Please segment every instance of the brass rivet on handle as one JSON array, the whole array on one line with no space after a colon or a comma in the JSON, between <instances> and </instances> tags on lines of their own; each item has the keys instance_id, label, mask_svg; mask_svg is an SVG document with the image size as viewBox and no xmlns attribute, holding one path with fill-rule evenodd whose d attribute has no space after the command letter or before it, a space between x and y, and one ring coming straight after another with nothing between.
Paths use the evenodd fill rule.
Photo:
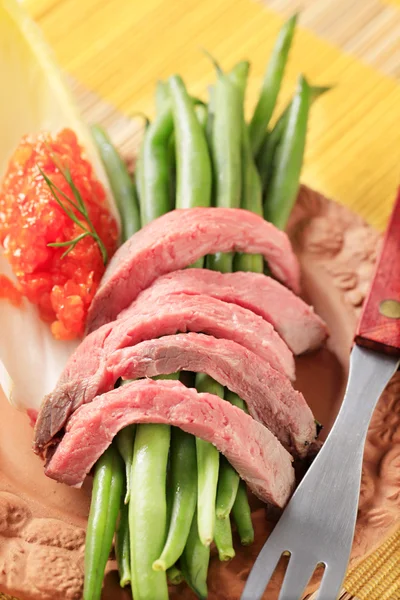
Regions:
<instances>
[{"instance_id":1,"label":"brass rivet on handle","mask_svg":"<svg viewBox=\"0 0 400 600\"><path fill-rule=\"evenodd\" d=\"M392 299L388 299L381 302L379 306L379 312L383 315L390 318L396 319L400 319L400 302Z\"/></svg>"}]
</instances>

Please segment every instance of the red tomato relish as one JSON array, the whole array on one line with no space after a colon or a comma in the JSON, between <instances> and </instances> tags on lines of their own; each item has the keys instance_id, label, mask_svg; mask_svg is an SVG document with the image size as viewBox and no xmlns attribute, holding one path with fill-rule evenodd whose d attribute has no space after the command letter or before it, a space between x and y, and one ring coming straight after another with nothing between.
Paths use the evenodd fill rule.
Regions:
<instances>
[{"instance_id":1,"label":"red tomato relish","mask_svg":"<svg viewBox=\"0 0 400 600\"><path fill-rule=\"evenodd\" d=\"M70 198L74 200L72 191L56 164L64 171L68 167L73 181L80 193L94 228L105 246L109 259L116 249L118 234L117 225L107 206L104 188L96 178L91 165L86 159L73 131L65 129L55 136L45 133L34 136L25 136L12 156L0 190L0 242L18 280L22 294L38 307L41 318L50 323L53 336L58 339L73 339L83 334L87 312L105 269L98 243L90 236L85 237L62 259L66 248L48 247L49 243L71 241L83 232L82 228L71 219L57 203L39 169ZM76 209L71 209L80 220L84 221Z\"/></svg>"}]
</instances>

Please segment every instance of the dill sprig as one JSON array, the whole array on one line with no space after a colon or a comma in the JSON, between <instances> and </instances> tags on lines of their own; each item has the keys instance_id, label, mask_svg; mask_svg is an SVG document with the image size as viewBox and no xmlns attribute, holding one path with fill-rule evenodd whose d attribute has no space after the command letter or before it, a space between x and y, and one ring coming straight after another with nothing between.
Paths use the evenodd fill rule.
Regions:
<instances>
[{"instance_id":1,"label":"dill sprig","mask_svg":"<svg viewBox=\"0 0 400 600\"><path fill-rule=\"evenodd\" d=\"M74 197L74 201L50 179L39 166L39 171L43 177L57 203L67 216L81 228L84 232L73 239L63 242L56 242L46 244L51 247L67 247L66 251L62 254L61 259L69 254L82 239L89 236L95 240L99 247L104 265L108 261L107 251L103 242L96 231L83 201L82 197L73 180L71 174L69 167L62 168L56 161L54 155L52 159L61 174L70 187ZM83 218L82 220L76 216L72 209L68 207L64 200L72 206Z\"/></svg>"}]
</instances>

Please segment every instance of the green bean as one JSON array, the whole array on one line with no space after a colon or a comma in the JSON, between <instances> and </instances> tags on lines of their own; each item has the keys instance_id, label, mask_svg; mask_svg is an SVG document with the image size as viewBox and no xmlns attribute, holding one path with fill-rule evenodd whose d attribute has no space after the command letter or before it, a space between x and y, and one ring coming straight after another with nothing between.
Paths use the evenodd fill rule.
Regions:
<instances>
[{"instance_id":1,"label":"green bean","mask_svg":"<svg viewBox=\"0 0 400 600\"><path fill-rule=\"evenodd\" d=\"M244 104L245 89L248 69L245 64L238 63L231 73L232 79L241 90L242 98L242 113L241 117L242 127L242 176L243 180L241 202L241 207L262 215L262 206L261 187L257 170L252 154L248 130L244 117ZM228 517L230 513L235 500L240 478L238 474L225 459L221 459L220 468L220 476L217 495L217 517ZM233 266L235 270L263 272L263 257L258 255L235 254ZM225 399L243 410L247 410L246 403L230 390L225 390Z\"/></svg>"},{"instance_id":2,"label":"green bean","mask_svg":"<svg viewBox=\"0 0 400 600\"><path fill-rule=\"evenodd\" d=\"M196 507L197 491L197 471L195 438L191 435L184 432L178 428L172 428L170 459L170 487L172 495L172 505L168 536L160 557L153 564L153 570L167 570L178 560L184 549L189 533L190 527Z\"/></svg>"},{"instance_id":3,"label":"green bean","mask_svg":"<svg viewBox=\"0 0 400 600\"><path fill-rule=\"evenodd\" d=\"M232 515L235 522L240 539L242 545L249 545L253 543L254 539L254 530L252 524L250 507L248 501L246 487L245 483L241 479L238 489L235 502L232 508Z\"/></svg>"},{"instance_id":4,"label":"green bean","mask_svg":"<svg viewBox=\"0 0 400 600\"><path fill-rule=\"evenodd\" d=\"M215 543L217 548L220 561L229 561L235 556L235 552L233 546L232 533L230 521L229 516L222 519L220 518L216 520L215 535Z\"/></svg>"},{"instance_id":5,"label":"green bean","mask_svg":"<svg viewBox=\"0 0 400 600\"><path fill-rule=\"evenodd\" d=\"M286 125L280 142L276 152L274 167L266 194L264 208L266 219L281 229L285 227L297 195L305 145L309 108L310 88L305 78L301 76L298 85L297 90L289 111Z\"/></svg>"},{"instance_id":6,"label":"green bean","mask_svg":"<svg viewBox=\"0 0 400 600\"><path fill-rule=\"evenodd\" d=\"M135 177L136 193L138 198L139 204L139 209L141 206L144 201L144 184L145 182L143 168L143 158L144 144L146 132L145 130L139 149L136 159L135 170ZM142 221L140 225L143 225Z\"/></svg>"},{"instance_id":7,"label":"green bean","mask_svg":"<svg viewBox=\"0 0 400 600\"><path fill-rule=\"evenodd\" d=\"M218 480L219 466L219 452L212 444L198 438L196 438L196 448L198 472L198 490L197 494L198 525L199 537L204 545L209 546L213 540L215 523L215 509ZM196 376L196 388L198 392L205 392L214 394L223 398L224 394L224 389L221 385L205 374L199 373Z\"/></svg>"},{"instance_id":8,"label":"green bean","mask_svg":"<svg viewBox=\"0 0 400 600\"><path fill-rule=\"evenodd\" d=\"M167 570L167 578L168 582L172 585L178 585L184 581L184 577L180 569L175 565L174 565Z\"/></svg>"},{"instance_id":9,"label":"green bean","mask_svg":"<svg viewBox=\"0 0 400 600\"><path fill-rule=\"evenodd\" d=\"M238 62L228 74L229 79L239 88L241 95L241 100L242 106L244 103L245 93L250 66L249 61L242 60Z\"/></svg>"},{"instance_id":10,"label":"green bean","mask_svg":"<svg viewBox=\"0 0 400 600\"><path fill-rule=\"evenodd\" d=\"M228 518L235 500L239 483L239 476L236 471L225 458L221 456L220 461L219 477L216 501L216 511L217 523L219 519L223 519Z\"/></svg>"},{"instance_id":11,"label":"green bean","mask_svg":"<svg viewBox=\"0 0 400 600\"><path fill-rule=\"evenodd\" d=\"M93 489L86 540L85 553L85 567L84 600L94 600L100 597L104 572L111 546L118 514L118 509L123 491L123 462L119 454L121 453L126 463L126 500L129 496L130 486L130 462L132 454L132 428L128 428L119 433L116 439L97 462L94 471ZM120 200L117 204L121 214L122 228L122 241L126 241L134 231L140 229L140 217L138 208L130 215L126 209L126 202L128 195L124 196L123 191L129 191L125 167L114 149L107 146L108 139L100 128L96 127L93 133L98 144L103 144L103 160L107 161L112 177L109 182L113 189L118 190ZM127 544L129 545L129 531L125 513L127 509L122 508L120 513L121 517L116 536L116 550L121 577L121 585L126 585L130 577ZM136 198L136 191L133 182L129 182L133 187L132 193Z\"/></svg>"},{"instance_id":12,"label":"green bean","mask_svg":"<svg viewBox=\"0 0 400 600\"><path fill-rule=\"evenodd\" d=\"M242 93L242 109L241 120L242 128L241 135L242 183L241 207L261 215L263 214L261 186L260 178L255 163L250 142L249 131L245 121L244 112L244 103L246 80L246 71L244 65L240 70L237 65L231 76ZM236 498L240 479L237 473L225 459L220 463L220 477L217 496L217 517L223 517L228 518ZM264 266L263 256L259 255L236 254L234 260L234 270L250 271L262 273ZM230 390L225 390L225 399L241 409L247 412L247 408L245 402ZM242 505L244 516L251 511L244 499ZM231 532L229 522L225 526L227 533Z\"/></svg>"},{"instance_id":13,"label":"green bean","mask_svg":"<svg viewBox=\"0 0 400 600\"><path fill-rule=\"evenodd\" d=\"M192 521L188 539L184 550L180 560L181 569L187 583L199 598L206 599L208 594L207 585L207 576L210 553L210 547L203 545L199 537L197 522L198 522L197 513L195 513Z\"/></svg>"},{"instance_id":14,"label":"green bean","mask_svg":"<svg viewBox=\"0 0 400 600\"><path fill-rule=\"evenodd\" d=\"M203 104L199 104L195 106L195 112L198 120L203 130L205 131L206 126L207 122L208 114L207 106Z\"/></svg>"},{"instance_id":15,"label":"green bean","mask_svg":"<svg viewBox=\"0 0 400 600\"><path fill-rule=\"evenodd\" d=\"M214 121L215 99L215 90L214 86L209 86L208 91L209 93L208 112L206 127L206 138L210 149L212 146L212 134ZM212 167L213 170L213 164Z\"/></svg>"},{"instance_id":16,"label":"green bean","mask_svg":"<svg viewBox=\"0 0 400 600\"><path fill-rule=\"evenodd\" d=\"M129 518L131 561L131 577L132 593L135 600L168 600L168 593L167 580L165 572L152 570L152 565L161 553L165 541L166 525L166 478L169 446L170 442L170 425L147 424L138 426L135 438L131 477L132 485L129 507Z\"/></svg>"},{"instance_id":17,"label":"green bean","mask_svg":"<svg viewBox=\"0 0 400 600\"><path fill-rule=\"evenodd\" d=\"M166 573L152 570L152 563L159 557L165 541L167 518L166 476L169 452L170 425L137 425L132 465L131 480L136 488L131 493L129 508L130 540L132 572L132 590L135 600L168 599ZM170 167L169 156L173 125L173 121L169 95L169 85L159 84L156 96L158 114L153 126L145 135L139 159L140 182L139 193L143 222L147 222L170 210ZM174 373L167 378L174 378Z\"/></svg>"},{"instance_id":18,"label":"green bean","mask_svg":"<svg viewBox=\"0 0 400 600\"><path fill-rule=\"evenodd\" d=\"M161 114L151 123L146 132L144 138L142 159L143 161L142 170L144 180L143 185L143 193L140 198L141 218L143 225L166 213L170 208L170 184L168 162L168 149L169 139L173 129L173 125L172 112L170 107L166 106Z\"/></svg>"},{"instance_id":19,"label":"green bean","mask_svg":"<svg viewBox=\"0 0 400 600\"><path fill-rule=\"evenodd\" d=\"M216 512L217 518L225 518L229 516L236 498L240 477L227 460L221 456L220 463L219 480L218 484L216 504ZM244 401L235 393L227 389L226 388L224 398L229 402L247 413L248 413L247 407Z\"/></svg>"},{"instance_id":20,"label":"green bean","mask_svg":"<svg viewBox=\"0 0 400 600\"><path fill-rule=\"evenodd\" d=\"M170 98L169 93L169 83L162 81L158 81L156 85L155 99L156 107L156 112L160 114L163 110L167 101L168 103ZM199 98L194 96L190 96L192 102L195 107L199 106L203 106L206 108L204 101Z\"/></svg>"},{"instance_id":21,"label":"green bean","mask_svg":"<svg viewBox=\"0 0 400 600\"><path fill-rule=\"evenodd\" d=\"M133 454L133 448L135 432L135 425L130 425L121 430L117 435L115 439L116 445L119 452L125 463L126 479L126 492L124 501L127 505L130 497L131 483L130 477L131 475L131 469Z\"/></svg>"},{"instance_id":22,"label":"green bean","mask_svg":"<svg viewBox=\"0 0 400 600\"><path fill-rule=\"evenodd\" d=\"M214 108L215 112L213 134L213 154L216 167L217 187L216 206L238 206L242 196L241 180L244 122L244 112L243 105L249 65L243 61L235 66L232 72L226 76L226 82L220 75L215 89L214 102ZM239 481L239 476L227 461L221 460L220 465L217 500L218 517L221 513L228 516L234 501ZM219 254L207 258L207 266L223 272L232 271L233 254ZM240 175L230 187L220 187L223 193L218 194L218 175L225 171L229 174L234 171ZM226 105L231 94L234 99L231 112L227 111ZM210 506L203 519L213 517ZM224 526L225 533L229 533L230 523L225 521ZM226 130L234 131L236 135L226 136ZM228 156L227 165L223 164L224 156ZM226 140L228 147L227 149L220 140ZM199 522L199 533L202 540L200 525L203 521ZM224 548L222 544L221 551L221 557L224 553ZM215 158L219 156L221 157L220 163ZM225 115L225 119L219 118L221 114ZM206 391L214 391L206 386ZM199 496L198 506L202 506ZM223 390L219 388L218 393L222 394ZM227 557L231 552L227 549ZM218 521L214 527L219 527ZM211 495L209 490L209 501Z\"/></svg>"},{"instance_id":23,"label":"green bean","mask_svg":"<svg viewBox=\"0 0 400 600\"><path fill-rule=\"evenodd\" d=\"M233 262L233 253L218 253L213 255L208 255L206 260L207 268L216 271L223 273L228 273L232 272Z\"/></svg>"},{"instance_id":24,"label":"green bean","mask_svg":"<svg viewBox=\"0 0 400 600\"><path fill-rule=\"evenodd\" d=\"M214 115L212 137L212 153L215 172L215 206L220 207L226 207L235 208L240 206L242 179L241 169L242 103L243 95L241 89L231 79L229 75L219 75L214 88ZM231 253L223 254L219 253L207 259L207 267L223 272L232 272L233 257Z\"/></svg>"},{"instance_id":25,"label":"green bean","mask_svg":"<svg viewBox=\"0 0 400 600\"><path fill-rule=\"evenodd\" d=\"M259 99L249 126L249 131L253 155L256 156L260 148L264 135L264 133L268 125L276 103L285 69L292 41L297 20L297 15L294 15L284 24L280 31L272 52L263 81Z\"/></svg>"},{"instance_id":26,"label":"green bean","mask_svg":"<svg viewBox=\"0 0 400 600\"><path fill-rule=\"evenodd\" d=\"M211 161L204 131L197 118L192 99L188 94L181 77L176 75L169 79L169 84L175 133L176 147L177 179L177 187L176 208L184 208L198 206L208 206L211 198Z\"/></svg>"},{"instance_id":27,"label":"green bean","mask_svg":"<svg viewBox=\"0 0 400 600\"><path fill-rule=\"evenodd\" d=\"M214 120L212 136L212 153L216 174L216 197L215 202L216 206L234 208L240 206L241 194L241 129L242 107L242 95L238 86L233 83L228 75L219 75L215 87L215 93Z\"/></svg>"},{"instance_id":28,"label":"green bean","mask_svg":"<svg viewBox=\"0 0 400 600\"><path fill-rule=\"evenodd\" d=\"M249 132L243 116L242 149L243 189L242 187L242 208L249 210L261 216L263 215L262 195L261 180L253 156L250 144ZM234 261L234 271L248 271L262 273L264 266L263 255L253 255L240 253L236 255Z\"/></svg>"},{"instance_id":29,"label":"green bean","mask_svg":"<svg viewBox=\"0 0 400 600\"><path fill-rule=\"evenodd\" d=\"M123 240L127 239L140 229L140 218L137 195L135 185L128 171L124 162L111 142L109 136L100 126L96 125L91 128L92 134L100 154L120 216L121 220L121 233Z\"/></svg>"},{"instance_id":30,"label":"green bean","mask_svg":"<svg viewBox=\"0 0 400 600\"><path fill-rule=\"evenodd\" d=\"M160 380L164 379L171 380L178 380L179 378L179 373L169 373L171 374L166 374L158 375L151 378L154 380Z\"/></svg>"},{"instance_id":31,"label":"green bean","mask_svg":"<svg viewBox=\"0 0 400 600\"><path fill-rule=\"evenodd\" d=\"M199 107L194 108L191 100L180 77L176 76L170 79L170 89L175 129L177 172L177 184L176 208L189 208L197 206L209 206L211 199L211 161L205 133L205 111ZM200 467L198 474L198 499L202 498L203 502L197 502L201 508L199 512L199 522L200 536L205 543L210 544L213 537L213 521L209 519L210 515L215 515L215 499L218 474L219 454L213 446L201 440L196 440L196 449L197 461ZM176 523L187 521L191 522L184 505L177 505L176 516ZM179 547L187 531L180 526L175 535L180 534ZM202 374L196 377L197 389L201 388ZM178 451L179 444L171 453L171 464ZM204 261L200 260L193 266L202 266ZM177 541L171 546L176 552ZM190 481L191 486L196 483L195 479ZM174 553L169 560L176 560Z\"/></svg>"},{"instance_id":32,"label":"green bean","mask_svg":"<svg viewBox=\"0 0 400 600\"><path fill-rule=\"evenodd\" d=\"M168 211L175 209L176 178L175 142L174 132L172 131L167 143L167 160L169 200L168 207ZM160 116L165 110L171 106L169 90L169 83L162 81L158 81L156 85L155 100L157 116Z\"/></svg>"},{"instance_id":33,"label":"green bean","mask_svg":"<svg viewBox=\"0 0 400 600\"><path fill-rule=\"evenodd\" d=\"M265 192L271 177L273 168L275 152L282 138L283 133L287 125L288 117L293 101L293 99L286 107L277 121L273 128L265 133L265 136L257 158L257 164L261 179L262 187L262 191ZM310 86L310 105L323 94L332 88L328 86Z\"/></svg>"},{"instance_id":34,"label":"green bean","mask_svg":"<svg viewBox=\"0 0 400 600\"><path fill-rule=\"evenodd\" d=\"M225 395L225 399L235 406L239 408L248 414L248 410L245 402L235 393L229 390L226 390Z\"/></svg>"},{"instance_id":35,"label":"green bean","mask_svg":"<svg viewBox=\"0 0 400 600\"><path fill-rule=\"evenodd\" d=\"M129 508L127 504L122 503L120 513L119 523L116 532L115 550L118 569L120 577L120 586L124 587L131 582L130 555L129 528Z\"/></svg>"},{"instance_id":36,"label":"green bean","mask_svg":"<svg viewBox=\"0 0 400 600\"><path fill-rule=\"evenodd\" d=\"M156 109L156 113L158 114L162 113L166 105L169 101L169 88L168 83L160 80L156 84L155 99Z\"/></svg>"},{"instance_id":37,"label":"green bean","mask_svg":"<svg viewBox=\"0 0 400 600\"><path fill-rule=\"evenodd\" d=\"M95 466L91 504L86 535L85 554L85 570L83 600L95 600L100 599L104 573L111 548L123 491L124 475L123 462L116 449L111 445L98 460Z\"/></svg>"},{"instance_id":38,"label":"green bean","mask_svg":"<svg viewBox=\"0 0 400 600\"><path fill-rule=\"evenodd\" d=\"M174 210L175 208L176 186L176 160L175 137L174 133L173 131L168 142L167 159L169 178L169 211Z\"/></svg>"},{"instance_id":39,"label":"green bean","mask_svg":"<svg viewBox=\"0 0 400 600\"><path fill-rule=\"evenodd\" d=\"M199 122L206 136L207 136L208 112L207 108L204 104L200 104L195 107L196 116ZM204 264L204 259L205 258L201 257L194 263L189 267L194 268L202 268Z\"/></svg>"}]
</instances>

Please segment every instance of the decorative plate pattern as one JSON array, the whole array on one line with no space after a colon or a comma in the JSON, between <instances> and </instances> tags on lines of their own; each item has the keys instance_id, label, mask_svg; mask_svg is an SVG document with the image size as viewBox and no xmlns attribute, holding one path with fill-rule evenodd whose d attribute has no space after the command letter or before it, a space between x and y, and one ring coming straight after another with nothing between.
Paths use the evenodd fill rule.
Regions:
<instances>
[{"instance_id":1,"label":"decorative plate pattern","mask_svg":"<svg viewBox=\"0 0 400 600\"><path fill-rule=\"evenodd\" d=\"M30 451L30 430L22 415L16 413L0 398L0 436L3 443L0 450L8 449L0 464L0 590L21 600L79 600L82 595L85 515L88 509L88 491L71 490L41 478L41 468L36 457ZM306 188L302 188L288 230L301 263L306 297L329 324L331 335L326 349L313 356L303 357L299 359L299 386L310 399L307 389L315 392L311 404L317 416L324 415L325 431L329 430L339 407L343 394L353 333L362 302L367 292L381 238L360 218L341 206ZM352 559L353 564L371 552L393 532L400 520L400 374L392 379L379 402L370 426L365 451L360 502ZM276 515L254 502L256 540L253 546L246 548L237 546L237 556L229 564L222 564L215 558L211 559L209 599L232 600L238 598L253 561L271 529ZM114 562L110 561L104 589L104 599L126 599L130 592L119 590ZM282 572L282 567L264 596L269 600L275 598ZM171 590L171 598L193 598L192 592L185 587L179 586ZM319 577L315 575L307 591L315 589ZM325 381L323 389L317 389L320 379ZM27 478L21 481L22 465Z\"/></svg>"}]
</instances>

